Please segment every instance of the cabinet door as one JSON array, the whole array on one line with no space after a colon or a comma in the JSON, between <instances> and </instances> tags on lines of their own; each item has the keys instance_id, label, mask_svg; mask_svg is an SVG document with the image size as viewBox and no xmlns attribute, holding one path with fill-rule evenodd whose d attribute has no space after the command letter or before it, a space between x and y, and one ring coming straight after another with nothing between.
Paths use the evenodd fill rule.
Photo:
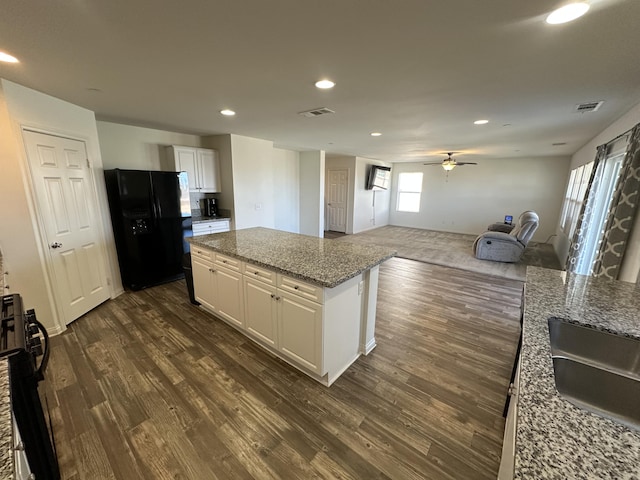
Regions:
<instances>
[{"instance_id":1,"label":"cabinet door","mask_svg":"<svg viewBox=\"0 0 640 480\"><path fill-rule=\"evenodd\" d=\"M196 300L210 309L215 310L217 306L217 286L215 281L216 279L214 275L212 265L203 261L192 255L192 270L194 285L194 292Z\"/></svg>"},{"instance_id":2,"label":"cabinet door","mask_svg":"<svg viewBox=\"0 0 640 480\"><path fill-rule=\"evenodd\" d=\"M322 343L323 339L322 322L322 306L291 294L278 290L278 350L282 353L302 366L318 374L322 374Z\"/></svg>"},{"instance_id":3,"label":"cabinet door","mask_svg":"<svg viewBox=\"0 0 640 480\"><path fill-rule=\"evenodd\" d=\"M217 153L215 150L197 149L199 177L199 187L201 187L201 192L212 193L221 192L220 185L219 163Z\"/></svg>"},{"instance_id":4,"label":"cabinet door","mask_svg":"<svg viewBox=\"0 0 640 480\"><path fill-rule=\"evenodd\" d=\"M260 281L245 277L244 280L246 331L263 343L276 348L277 338L276 334L277 330L277 317L276 288Z\"/></svg>"},{"instance_id":5,"label":"cabinet door","mask_svg":"<svg viewBox=\"0 0 640 480\"><path fill-rule=\"evenodd\" d=\"M224 318L239 327L244 329L244 311L243 288L242 274L225 268L214 266L217 288L217 313Z\"/></svg>"},{"instance_id":6,"label":"cabinet door","mask_svg":"<svg viewBox=\"0 0 640 480\"><path fill-rule=\"evenodd\" d=\"M174 156L177 170L187 172L189 185L189 190L195 192L201 191L201 186L198 178L197 165L197 149L185 147L174 147Z\"/></svg>"}]
</instances>

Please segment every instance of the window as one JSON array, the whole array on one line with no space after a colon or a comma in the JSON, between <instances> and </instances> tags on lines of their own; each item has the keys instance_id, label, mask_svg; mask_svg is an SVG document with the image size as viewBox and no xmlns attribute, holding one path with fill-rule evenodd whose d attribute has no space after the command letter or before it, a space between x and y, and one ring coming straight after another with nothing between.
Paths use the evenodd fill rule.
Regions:
<instances>
[{"instance_id":1,"label":"window","mask_svg":"<svg viewBox=\"0 0 640 480\"><path fill-rule=\"evenodd\" d=\"M561 220L561 227L567 236L571 238L575 229L580 211L585 199L584 198L590 177L594 162L590 162L575 169L571 172L569 183L566 191Z\"/></svg>"},{"instance_id":2,"label":"window","mask_svg":"<svg viewBox=\"0 0 640 480\"><path fill-rule=\"evenodd\" d=\"M422 189L423 172L403 172L398 174L398 188L397 211L406 212L420 212L420 201Z\"/></svg>"}]
</instances>

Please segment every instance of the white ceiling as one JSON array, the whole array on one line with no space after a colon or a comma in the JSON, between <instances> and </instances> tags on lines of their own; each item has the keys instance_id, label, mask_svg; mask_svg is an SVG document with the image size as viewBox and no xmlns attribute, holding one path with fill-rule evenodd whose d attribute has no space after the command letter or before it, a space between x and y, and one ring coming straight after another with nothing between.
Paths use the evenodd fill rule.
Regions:
<instances>
[{"instance_id":1,"label":"white ceiling","mask_svg":"<svg viewBox=\"0 0 640 480\"><path fill-rule=\"evenodd\" d=\"M95 111L98 119L196 134L234 133L274 141L277 146L362 156L391 162L443 159L434 152L462 151L465 159L570 155L640 101L640 0L592 0L589 14L570 24L551 26L543 22L547 13L564 3L560 0L269 0L108 0L3 0L0 18L0 49L19 57L21 64L0 64L0 76ZM582 114L571 112L577 103L605 100L598 112ZM297 113L318 107L328 107L337 113L310 119ZM325 77L337 82L333 91L316 90L313 82ZM218 112L225 107L237 111L236 117L224 117ZM488 125L474 126L474 119L489 118ZM382 132L382 137L370 137L372 131Z\"/></svg>"}]
</instances>

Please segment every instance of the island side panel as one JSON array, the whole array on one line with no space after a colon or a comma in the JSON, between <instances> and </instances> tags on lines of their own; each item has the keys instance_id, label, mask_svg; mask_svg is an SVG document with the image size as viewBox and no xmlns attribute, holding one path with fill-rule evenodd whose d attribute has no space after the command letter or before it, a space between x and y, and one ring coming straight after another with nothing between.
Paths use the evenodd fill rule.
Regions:
<instances>
[{"instance_id":1,"label":"island side panel","mask_svg":"<svg viewBox=\"0 0 640 480\"><path fill-rule=\"evenodd\" d=\"M362 296L363 307L361 317L361 329L360 352L367 356L376 346L375 335L376 307L379 275L379 266L376 265L362 274L364 282Z\"/></svg>"},{"instance_id":2,"label":"island side panel","mask_svg":"<svg viewBox=\"0 0 640 480\"><path fill-rule=\"evenodd\" d=\"M361 294L359 290L359 285L362 280L361 274L333 288L325 288L323 355L324 367L327 377L327 384L330 385L360 356L359 345L361 334L361 323L362 307Z\"/></svg>"}]
</instances>

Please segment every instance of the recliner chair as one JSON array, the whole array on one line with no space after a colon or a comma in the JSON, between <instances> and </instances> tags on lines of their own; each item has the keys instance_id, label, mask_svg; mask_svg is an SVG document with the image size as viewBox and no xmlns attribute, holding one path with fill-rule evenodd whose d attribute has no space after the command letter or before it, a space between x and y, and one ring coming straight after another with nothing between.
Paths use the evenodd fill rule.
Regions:
<instances>
[{"instance_id":1,"label":"recliner chair","mask_svg":"<svg viewBox=\"0 0 640 480\"><path fill-rule=\"evenodd\" d=\"M525 248L533 236L539 225L539 217L534 211L526 211L521 214L515 227L508 233L493 231L488 231L477 237L473 245L475 257L482 260L487 260L511 263L517 262L521 257Z\"/></svg>"}]
</instances>

